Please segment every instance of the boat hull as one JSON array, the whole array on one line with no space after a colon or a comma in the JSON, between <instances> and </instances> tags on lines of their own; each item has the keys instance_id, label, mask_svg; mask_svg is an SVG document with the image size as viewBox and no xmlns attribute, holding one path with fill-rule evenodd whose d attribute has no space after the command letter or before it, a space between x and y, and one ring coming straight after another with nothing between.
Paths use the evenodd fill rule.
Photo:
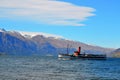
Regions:
<instances>
[{"instance_id":1,"label":"boat hull","mask_svg":"<svg viewBox=\"0 0 120 80\"><path fill-rule=\"evenodd\" d=\"M61 59L64 60L70 60L75 57L72 57L72 55L68 54L59 54L58 57L61 61Z\"/></svg>"},{"instance_id":2,"label":"boat hull","mask_svg":"<svg viewBox=\"0 0 120 80\"><path fill-rule=\"evenodd\" d=\"M60 54L59 53L58 58L63 59L86 59L99 60L106 60L106 55L102 54L81 54L77 56L66 54Z\"/></svg>"}]
</instances>

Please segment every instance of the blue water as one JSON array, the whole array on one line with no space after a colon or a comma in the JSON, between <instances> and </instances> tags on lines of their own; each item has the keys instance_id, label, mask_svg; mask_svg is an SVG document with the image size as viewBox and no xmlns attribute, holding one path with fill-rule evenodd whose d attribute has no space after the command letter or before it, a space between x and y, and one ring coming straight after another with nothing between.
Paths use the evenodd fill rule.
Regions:
<instances>
[{"instance_id":1,"label":"blue water","mask_svg":"<svg viewBox=\"0 0 120 80\"><path fill-rule=\"evenodd\" d=\"M116 59L112 58L107 60L58 60L57 57L49 57L31 56L19 56L21 57L15 56L0 56L0 80L120 80L120 59Z\"/></svg>"}]
</instances>

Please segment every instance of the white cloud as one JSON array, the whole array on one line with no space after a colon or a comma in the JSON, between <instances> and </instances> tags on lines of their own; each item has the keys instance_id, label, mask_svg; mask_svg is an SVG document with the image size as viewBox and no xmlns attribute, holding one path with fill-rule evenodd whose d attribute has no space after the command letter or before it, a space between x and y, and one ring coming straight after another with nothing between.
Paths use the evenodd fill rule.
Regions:
<instances>
[{"instance_id":1,"label":"white cloud","mask_svg":"<svg viewBox=\"0 0 120 80\"><path fill-rule=\"evenodd\" d=\"M71 3L59 1L53 0L0 0L0 17L18 17L27 18L38 21L49 24L67 25L78 26L83 26L84 24L80 23L83 21L87 19L87 17L94 16L94 14L92 12L96 11L95 10L94 8L88 7L78 6Z\"/></svg>"}]
</instances>

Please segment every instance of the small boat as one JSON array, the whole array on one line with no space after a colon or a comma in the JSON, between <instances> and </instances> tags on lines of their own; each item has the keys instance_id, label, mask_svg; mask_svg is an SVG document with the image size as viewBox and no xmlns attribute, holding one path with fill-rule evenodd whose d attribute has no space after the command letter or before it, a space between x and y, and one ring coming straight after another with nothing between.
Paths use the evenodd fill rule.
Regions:
<instances>
[{"instance_id":1,"label":"small boat","mask_svg":"<svg viewBox=\"0 0 120 80\"><path fill-rule=\"evenodd\" d=\"M81 54L81 46L80 48L79 46L78 51L74 51L74 54L68 54L70 53L65 54L61 53L58 54L58 58L63 59L88 59L101 60L105 60L106 58L106 54L85 54L87 53ZM68 52L68 51L67 50L67 52Z\"/></svg>"}]
</instances>

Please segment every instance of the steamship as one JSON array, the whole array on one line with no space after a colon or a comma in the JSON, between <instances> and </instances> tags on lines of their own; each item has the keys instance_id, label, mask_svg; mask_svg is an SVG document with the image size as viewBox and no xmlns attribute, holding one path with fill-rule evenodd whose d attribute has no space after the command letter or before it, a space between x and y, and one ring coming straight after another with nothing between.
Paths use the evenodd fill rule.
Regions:
<instances>
[{"instance_id":1,"label":"steamship","mask_svg":"<svg viewBox=\"0 0 120 80\"><path fill-rule=\"evenodd\" d=\"M100 60L105 60L106 58L106 54L87 54L85 53L81 54L81 46L80 48L79 46L78 51L74 51L74 54L72 54L66 53L68 54L60 53L58 54L58 58L61 59L93 59L97 60L95 59Z\"/></svg>"}]
</instances>

